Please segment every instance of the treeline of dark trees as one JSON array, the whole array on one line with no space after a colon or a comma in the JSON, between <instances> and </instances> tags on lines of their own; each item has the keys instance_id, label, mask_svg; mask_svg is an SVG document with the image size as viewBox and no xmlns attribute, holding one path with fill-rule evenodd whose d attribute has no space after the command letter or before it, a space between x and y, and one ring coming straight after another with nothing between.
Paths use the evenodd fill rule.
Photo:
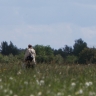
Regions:
<instances>
[{"instance_id":1,"label":"treeline of dark trees","mask_svg":"<svg viewBox=\"0 0 96 96\"><path fill-rule=\"evenodd\" d=\"M94 47L93 48L90 48L87 46L87 43L83 41L81 38L77 40L76 39L74 45L71 47L71 46L66 45L63 48L59 48L59 49L54 49L49 46L43 46L43 45L35 45L34 48L35 49L37 55L36 55L36 61L37 61L37 63L58 63L58 64L72 64L73 63L73 64L78 64L79 63L79 64L95 64L96 63L96 48ZM7 56L6 58L7 58L7 61L8 61L8 55L10 57L10 54L11 54L11 57L17 58L18 60L23 60L24 57L24 53L25 53L26 49L20 49L16 47L10 40L10 44L8 44L6 41L1 42L1 45L0 45L0 61L2 61L3 58L5 58L4 56ZM6 59L3 59L6 60Z\"/></svg>"}]
</instances>

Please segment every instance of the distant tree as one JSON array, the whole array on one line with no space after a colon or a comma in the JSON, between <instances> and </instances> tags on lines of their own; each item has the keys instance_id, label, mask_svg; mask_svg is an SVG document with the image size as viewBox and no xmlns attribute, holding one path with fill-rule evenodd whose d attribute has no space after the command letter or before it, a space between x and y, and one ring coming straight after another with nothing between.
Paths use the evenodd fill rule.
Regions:
<instances>
[{"instance_id":1,"label":"distant tree","mask_svg":"<svg viewBox=\"0 0 96 96\"><path fill-rule=\"evenodd\" d=\"M66 62L69 63L74 64L75 62L76 64L78 60L77 56L72 55L68 55L66 58Z\"/></svg>"},{"instance_id":2,"label":"distant tree","mask_svg":"<svg viewBox=\"0 0 96 96\"><path fill-rule=\"evenodd\" d=\"M87 43L85 42L80 38L81 39L75 40L75 44L73 46L74 50L73 48L73 52L75 56L79 56L79 53L85 48L87 48Z\"/></svg>"},{"instance_id":3,"label":"distant tree","mask_svg":"<svg viewBox=\"0 0 96 96\"><path fill-rule=\"evenodd\" d=\"M53 55L53 50L50 46L36 45L35 44L34 48L36 52L37 56L36 57L37 62L42 62L40 63L47 62L51 62L53 59L54 53Z\"/></svg>"},{"instance_id":4,"label":"distant tree","mask_svg":"<svg viewBox=\"0 0 96 96\"><path fill-rule=\"evenodd\" d=\"M53 51L51 47L49 46L45 46L44 50L45 50L46 55L52 56L53 55Z\"/></svg>"},{"instance_id":5,"label":"distant tree","mask_svg":"<svg viewBox=\"0 0 96 96\"><path fill-rule=\"evenodd\" d=\"M55 55L59 54L58 53L58 50L57 49L53 49L54 56Z\"/></svg>"},{"instance_id":6,"label":"distant tree","mask_svg":"<svg viewBox=\"0 0 96 96\"><path fill-rule=\"evenodd\" d=\"M1 44L1 54L6 55L8 55L9 51L8 53L8 43L5 41L4 40Z\"/></svg>"},{"instance_id":7,"label":"distant tree","mask_svg":"<svg viewBox=\"0 0 96 96\"><path fill-rule=\"evenodd\" d=\"M19 52L18 48L14 45L13 44L10 40L10 43L8 47L9 51L9 54L17 55Z\"/></svg>"},{"instance_id":8,"label":"distant tree","mask_svg":"<svg viewBox=\"0 0 96 96\"><path fill-rule=\"evenodd\" d=\"M61 48L57 49L59 50L55 50L55 54L56 52L57 51L57 54L54 55L56 55L60 54L63 58L65 55L62 49Z\"/></svg>"},{"instance_id":9,"label":"distant tree","mask_svg":"<svg viewBox=\"0 0 96 96\"><path fill-rule=\"evenodd\" d=\"M54 60L55 58L54 62L55 60L55 63L59 64L63 64L64 62L64 58L59 54L55 56Z\"/></svg>"},{"instance_id":10,"label":"distant tree","mask_svg":"<svg viewBox=\"0 0 96 96\"><path fill-rule=\"evenodd\" d=\"M36 52L37 55L53 55L53 51L51 47L49 46L37 45L35 45L34 48Z\"/></svg>"},{"instance_id":11,"label":"distant tree","mask_svg":"<svg viewBox=\"0 0 96 96\"><path fill-rule=\"evenodd\" d=\"M10 44L8 45L9 44L5 41L4 40L1 44L1 54L5 55L14 54L12 55L17 55L19 51L17 47L14 45L13 44L10 40Z\"/></svg>"},{"instance_id":12,"label":"distant tree","mask_svg":"<svg viewBox=\"0 0 96 96\"><path fill-rule=\"evenodd\" d=\"M65 57L69 55L72 55L73 54L73 50L72 47L67 46L69 45L64 45L66 46L63 48L63 50Z\"/></svg>"},{"instance_id":13,"label":"distant tree","mask_svg":"<svg viewBox=\"0 0 96 96\"><path fill-rule=\"evenodd\" d=\"M22 48L18 49L20 51L17 53L20 53L15 56L20 60L24 60L24 56L26 51L26 49L20 49Z\"/></svg>"},{"instance_id":14,"label":"distant tree","mask_svg":"<svg viewBox=\"0 0 96 96\"><path fill-rule=\"evenodd\" d=\"M96 63L96 49L94 48L85 48L80 52L79 57L79 63L86 64L87 64L90 63L88 64L92 63Z\"/></svg>"}]
</instances>

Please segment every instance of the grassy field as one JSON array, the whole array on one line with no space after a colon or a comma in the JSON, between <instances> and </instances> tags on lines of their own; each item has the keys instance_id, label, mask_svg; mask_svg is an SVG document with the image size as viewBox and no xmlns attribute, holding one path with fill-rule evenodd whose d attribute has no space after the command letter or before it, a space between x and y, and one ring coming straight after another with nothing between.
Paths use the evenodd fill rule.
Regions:
<instances>
[{"instance_id":1,"label":"grassy field","mask_svg":"<svg viewBox=\"0 0 96 96\"><path fill-rule=\"evenodd\" d=\"M19 64L13 63L15 64L3 64L3 66L0 65L0 96L96 96L96 65L83 65L85 66L79 65L73 65L69 66L67 65L49 64L36 64L38 65L34 68L36 69L29 69L25 70L21 68Z\"/></svg>"}]
</instances>

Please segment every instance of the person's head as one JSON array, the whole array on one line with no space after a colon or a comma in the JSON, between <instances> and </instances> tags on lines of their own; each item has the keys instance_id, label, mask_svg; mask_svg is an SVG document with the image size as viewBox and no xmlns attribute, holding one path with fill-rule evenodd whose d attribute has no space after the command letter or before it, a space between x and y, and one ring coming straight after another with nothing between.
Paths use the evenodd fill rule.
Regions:
<instances>
[{"instance_id":1,"label":"person's head","mask_svg":"<svg viewBox=\"0 0 96 96\"><path fill-rule=\"evenodd\" d=\"M29 43L28 48L32 48L32 45L30 44Z\"/></svg>"}]
</instances>

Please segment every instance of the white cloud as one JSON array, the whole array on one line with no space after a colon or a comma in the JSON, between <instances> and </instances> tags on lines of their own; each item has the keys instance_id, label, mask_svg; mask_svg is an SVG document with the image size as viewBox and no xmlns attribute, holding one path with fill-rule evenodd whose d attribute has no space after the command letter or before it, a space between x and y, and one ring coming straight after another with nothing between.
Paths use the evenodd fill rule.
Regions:
<instances>
[{"instance_id":1,"label":"white cloud","mask_svg":"<svg viewBox=\"0 0 96 96\"><path fill-rule=\"evenodd\" d=\"M1 36L0 41L11 41L20 48L25 48L30 42L33 45L40 44L45 45L49 45L53 47L54 48L59 48L64 46L65 45L73 46L75 40L81 38L86 42L89 43L90 38L91 40L90 45L91 43L92 42L92 43L94 46L95 42L93 42L92 41L95 37L96 35L96 29L95 25L94 27L82 27L69 23L56 23L58 24L40 25L23 25L19 26L21 25L16 26L12 25L14 26L6 26L6 28L5 30L2 26L2 28L0 28L0 32ZM7 32L6 33L6 34L3 33ZM11 27L13 28L10 28Z\"/></svg>"},{"instance_id":2,"label":"white cloud","mask_svg":"<svg viewBox=\"0 0 96 96\"><path fill-rule=\"evenodd\" d=\"M25 47L25 46L30 43L34 43L34 45L37 44L52 45L50 46L56 47L58 48L63 46L66 42L67 44L66 39L68 39L71 35L69 34L72 34L72 30L70 24L66 24L62 23L61 24L57 24L43 25L32 25L16 26L7 26L6 29L4 29L0 28L1 29L0 32L4 31L3 32L5 33L6 32L5 36L3 33L2 36L0 39L3 41L3 40L12 41L16 43L17 46L18 44L21 48L23 46ZM10 27L12 27L12 29L7 29ZM21 44L22 44L23 45L21 46L19 45ZM21 42L25 42L25 44L23 43Z\"/></svg>"},{"instance_id":3,"label":"white cloud","mask_svg":"<svg viewBox=\"0 0 96 96\"><path fill-rule=\"evenodd\" d=\"M95 14L96 8L96 1L84 0L66 0L68 1L60 0L61 1L55 0L47 0L49 1L42 0L38 0L38 2L33 0L13 0L15 1L7 0L2 0L4 1L0 1L0 13L1 11L0 20L0 41L4 41L5 40L9 42L10 41L11 41L19 47L23 48L26 47L27 44L31 43L34 45L36 44L49 45L55 48L59 48L65 46L63 45L67 44L71 46L73 45L75 39L77 39L81 38L86 41L86 42L94 45L96 40L95 41L96 29L96 12Z\"/></svg>"}]
</instances>

